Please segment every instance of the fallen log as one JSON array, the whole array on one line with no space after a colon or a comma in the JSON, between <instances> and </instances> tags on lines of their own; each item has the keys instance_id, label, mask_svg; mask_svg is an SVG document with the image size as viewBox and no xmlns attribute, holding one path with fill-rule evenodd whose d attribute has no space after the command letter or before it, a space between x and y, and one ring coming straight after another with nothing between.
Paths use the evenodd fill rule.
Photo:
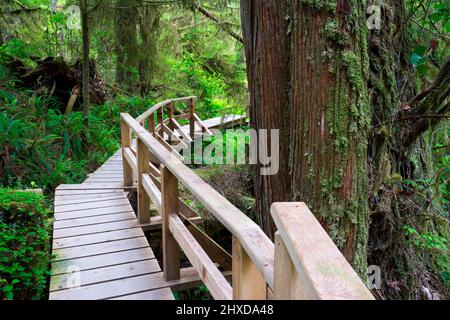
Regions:
<instances>
[{"instance_id":1,"label":"fallen log","mask_svg":"<svg viewBox=\"0 0 450 320\"><path fill-rule=\"evenodd\" d=\"M14 58L8 65L9 69L13 72L20 81L22 86L43 95L50 95L60 102L60 112L66 112L77 111L81 109L83 99L80 88L82 81L82 64L77 60L73 65L69 65L61 58L48 57L36 61L37 66L33 69L28 68L19 60ZM90 73L90 100L92 104L102 104L106 102L108 98L108 91L103 81L97 71L95 61L91 60Z\"/></svg>"}]
</instances>

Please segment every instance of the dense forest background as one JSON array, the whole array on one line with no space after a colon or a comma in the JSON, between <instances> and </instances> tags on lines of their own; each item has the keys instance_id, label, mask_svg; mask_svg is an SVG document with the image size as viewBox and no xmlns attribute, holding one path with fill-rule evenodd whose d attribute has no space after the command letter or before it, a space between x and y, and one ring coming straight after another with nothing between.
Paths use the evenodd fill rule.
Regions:
<instances>
[{"instance_id":1,"label":"dense forest background","mask_svg":"<svg viewBox=\"0 0 450 320\"><path fill-rule=\"evenodd\" d=\"M281 129L280 174L271 177L249 176L250 168L231 173L207 173L220 189L220 179L237 182L232 187L236 204L253 216L271 237L274 231L268 210L273 201L305 201L363 279L367 278L367 265L377 265L382 269L383 286L373 292L379 299L444 299L449 297L450 283L449 241L450 170L449 161L450 26L448 1L430 0L385 1L321 0L276 1L236 0L72 0L0 0L0 187L0 247L5 254L0 256L0 298L37 299L44 297L47 283L52 191L61 183L79 183L119 148L119 114L126 111L135 116L161 100L194 95L199 97L197 112L203 119L229 113L248 113L253 128ZM47 197L15 191L42 187ZM244 186L239 184L243 175L250 182Z\"/></svg>"}]
</instances>

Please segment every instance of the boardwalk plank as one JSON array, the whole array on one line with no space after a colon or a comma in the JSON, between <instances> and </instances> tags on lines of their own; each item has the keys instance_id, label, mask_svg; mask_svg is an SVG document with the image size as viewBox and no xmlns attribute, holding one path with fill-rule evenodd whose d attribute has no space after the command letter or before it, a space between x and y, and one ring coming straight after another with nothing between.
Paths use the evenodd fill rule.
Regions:
<instances>
[{"instance_id":1,"label":"boardwalk plank","mask_svg":"<svg viewBox=\"0 0 450 320\"><path fill-rule=\"evenodd\" d=\"M123 264L114 266L82 271L75 275L71 274L65 274L52 277L50 285L50 292L54 291L72 288L73 286L75 281L79 279L79 283L75 283L78 285L83 286L131 277L154 273L161 271L159 264L154 258L150 260L147 260Z\"/></svg>"},{"instance_id":2,"label":"boardwalk plank","mask_svg":"<svg viewBox=\"0 0 450 320\"><path fill-rule=\"evenodd\" d=\"M51 299L56 300L76 299L80 297L87 300L108 299L154 290L165 288L169 288L173 283L165 281L162 272L152 274L117 280L70 289L53 292L49 295ZM186 273L192 274L191 268L185 270L183 269L181 273L182 279L184 278Z\"/></svg>"},{"instance_id":3,"label":"boardwalk plank","mask_svg":"<svg viewBox=\"0 0 450 320\"><path fill-rule=\"evenodd\" d=\"M98 197L87 197L83 196L79 197L80 198L74 196L68 197L64 197L56 196L55 199L55 207L63 206L68 205L75 204L79 204L90 203L107 201L116 200L127 200L128 198L123 194L119 195L104 196Z\"/></svg>"},{"instance_id":4,"label":"boardwalk plank","mask_svg":"<svg viewBox=\"0 0 450 320\"><path fill-rule=\"evenodd\" d=\"M149 291L133 294L111 299L109 300L174 300L174 298L173 294L170 289L166 288L162 289Z\"/></svg>"},{"instance_id":5,"label":"boardwalk plank","mask_svg":"<svg viewBox=\"0 0 450 320\"><path fill-rule=\"evenodd\" d=\"M99 233L81 236L65 238L55 239L53 243L53 249L59 249L100 243L105 243L113 241L120 240L135 238L144 236L144 234L140 228L134 228L130 229L126 229L122 230Z\"/></svg>"},{"instance_id":6,"label":"boardwalk plank","mask_svg":"<svg viewBox=\"0 0 450 320\"><path fill-rule=\"evenodd\" d=\"M105 223L122 221L136 219L134 212L129 212L127 213L120 213L105 215L79 218L63 220L58 220L54 222L54 229L60 229L78 227L98 224Z\"/></svg>"},{"instance_id":7,"label":"boardwalk plank","mask_svg":"<svg viewBox=\"0 0 450 320\"><path fill-rule=\"evenodd\" d=\"M53 253L56 257L53 261L58 261L79 258L103 254L116 252L142 248L149 247L149 245L145 237L135 238L123 240L114 241L106 243L95 244L54 250Z\"/></svg>"},{"instance_id":8,"label":"boardwalk plank","mask_svg":"<svg viewBox=\"0 0 450 320\"><path fill-rule=\"evenodd\" d=\"M97 202L84 204L63 205L57 204L55 210L59 213L83 210L88 209L103 208L115 206L128 205L129 203L128 199L124 198L123 199L115 200L100 200L100 198Z\"/></svg>"},{"instance_id":9,"label":"boardwalk plank","mask_svg":"<svg viewBox=\"0 0 450 320\"><path fill-rule=\"evenodd\" d=\"M74 268L80 271L99 268L116 265L144 260L153 259L154 255L150 248L141 248L139 249L110 253L97 256L86 257L66 260L52 262L52 273L55 275L72 272Z\"/></svg>"},{"instance_id":10,"label":"boardwalk plank","mask_svg":"<svg viewBox=\"0 0 450 320\"><path fill-rule=\"evenodd\" d=\"M125 220L127 221L114 222L95 225L78 227L63 229L58 229L54 230L54 239L63 238L82 235L98 233L101 232L118 230L131 228L138 227L138 223L137 220Z\"/></svg>"},{"instance_id":11,"label":"boardwalk plank","mask_svg":"<svg viewBox=\"0 0 450 320\"><path fill-rule=\"evenodd\" d=\"M118 213L124 213L133 211L131 205L124 205L113 207L106 208L86 209L77 211L65 212L61 213L55 212L55 219L60 220L67 219L71 219L84 217L97 216Z\"/></svg>"}]
</instances>

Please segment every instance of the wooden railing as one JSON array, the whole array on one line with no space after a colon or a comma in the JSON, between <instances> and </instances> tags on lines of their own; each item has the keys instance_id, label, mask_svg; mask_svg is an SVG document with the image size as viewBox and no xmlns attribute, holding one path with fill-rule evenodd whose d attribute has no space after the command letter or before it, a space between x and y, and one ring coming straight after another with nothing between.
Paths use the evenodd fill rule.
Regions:
<instances>
[{"instance_id":1,"label":"wooden railing","mask_svg":"<svg viewBox=\"0 0 450 320\"><path fill-rule=\"evenodd\" d=\"M308 299L349 298L369 299L373 297L306 207L301 204L273 204L272 213L279 230L276 237L276 245L268 238L261 228L185 165L176 154L162 144L152 125L146 129L142 125L146 119L151 119L165 107L172 108L175 100L169 100L157 105L136 119L127 114L121 114L122 145L124 178L125 187L133 186L136 177L137 182L139 222L143 225L149 224L154 219L162 220L163 270L166 281L180 279L180 250L183 251L214 298L227 300L231 299L262 300L270 298ZM225 270L231 266L226 257L227 253L189 222L189 218L193 216L192 209L179 199L180 183L232 234L232 287L217 264ZM190 108L190 118L195 120L193 103L195 97L187 97L175 101L188 101ZM151 202L158 210L160 217L150 217L150 206ZM136 148L132 146L132 135L136 140Z\"/></svg>"},{"instance_id":2,"label":"wooden railing","mask_svg":"<svg viewBox=\"0 0 450 320\"><path fill-rule=\"evenodd\" d=\"M179 136L173 133L176 132L183 137L184 142L190 142L195 139L196 125L200 128L202 133L212 134L195 113L195 102L197 98L192 96L193 97L187 97L167 100L159 103L141 115L136 119L141 125L145 126L145 122L147 121L147 128L149 132L158 134L158 138L163 137L166 133L170 139L176 139L180 142ZM175 103L186 103L188 111L179 115L175 115ZM189 120L189 135L186 135L179 122L181 120Z\"/></svg>"}]
</instances>

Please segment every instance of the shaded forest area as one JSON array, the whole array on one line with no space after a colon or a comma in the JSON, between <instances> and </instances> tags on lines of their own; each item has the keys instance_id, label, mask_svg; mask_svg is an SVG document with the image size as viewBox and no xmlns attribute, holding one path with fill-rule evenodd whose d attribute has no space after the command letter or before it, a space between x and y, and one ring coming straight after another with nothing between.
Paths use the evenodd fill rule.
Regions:
<instances>
[{"instance_id":1,"label":"shaded forest area","mask_svg":"<svg viewBox=\"0 0 450 320\"><path fill-rule=\"evenodd\" d=\"M240 0L185 0L181 1L113 0L0 0L0 249L0 299L44 299L47 286L52 193L59 184L80 183L119 148L119 114L124 111L136 116L161 100L194 95L200 97L196 112L204 119L225 114L247 112L252 129L280 129L280 172L273 176L260 176L258 166L221 171L204 169L202 175L241 209L253 217L271 238L275 230L269 211L271 204L278 201L305 201L362 279L368 279L367 266L377 266L381 269L382 287L371 291L379 299L448 299L450 294L449 220L450 198L449 134L450 52L450 2L435 0L376 1L336 0ZM42 188L46 197L21 190Z\"/></svg>"}]
</instances>

